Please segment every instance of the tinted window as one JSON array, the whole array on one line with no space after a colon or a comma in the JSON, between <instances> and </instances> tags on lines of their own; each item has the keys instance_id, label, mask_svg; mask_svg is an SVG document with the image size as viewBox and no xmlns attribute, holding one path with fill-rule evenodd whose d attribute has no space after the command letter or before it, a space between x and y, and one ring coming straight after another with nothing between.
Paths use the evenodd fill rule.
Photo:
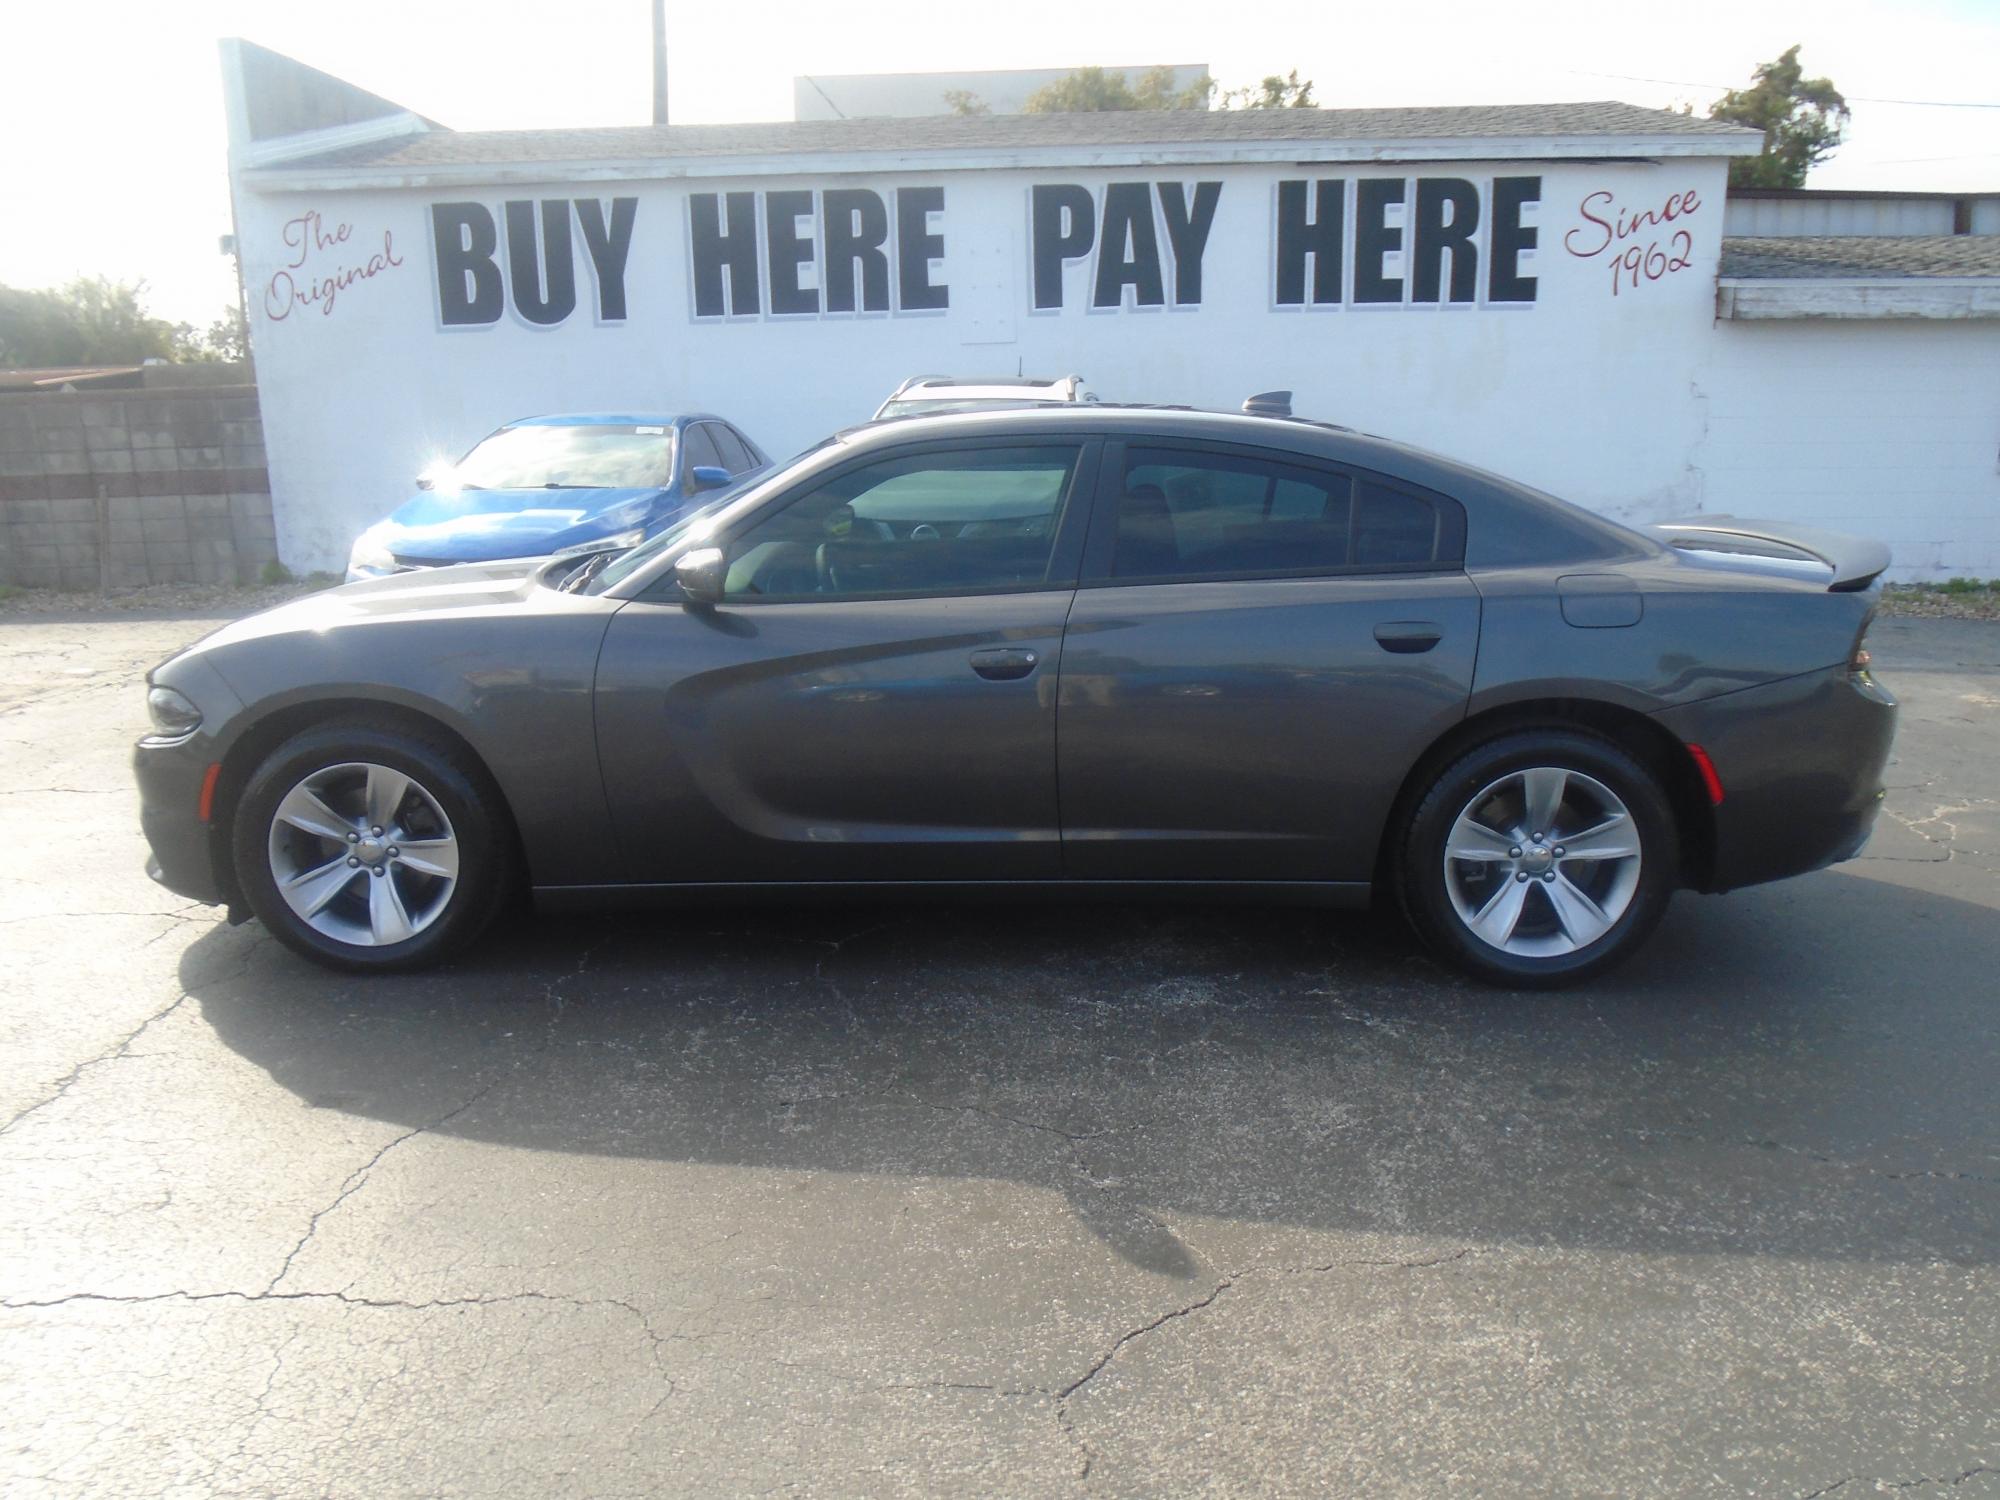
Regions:
<instances>
[{"instance_id":1,"label":"tinted window","mask_svg":"<svg viewBox=\"0 0 2000 1500\"><path fill-rule=\"evenodd\" d=\"M732 473L739 473L757 466L757 460L737 433L726 424L704 424L713 437L725 463Z\"/></svg>"},{"instance_id":2,"label":"tinted window","mask_svg":"<svg viewBox=\"0 0 2000 1500\"><path fill-rule=\"evenodd\" d=\"M694 423L685 430L685 472L690 472L696 467L711 467L728 468L710 435L710 423Z\"/></svg>"},{"instance_id":3,"label":"tinted window","mask_svg":"<svg viewBox=\"0 0 2000 1500\"><path fill-rule=\"evenodd\" d=\"M1075 465L1078 449L1068 445L1007 448L887 459L844 472L731 541L725 596L737 599L789 600L832 597L960 594L1033 586L1046 580L1060 511Z\"/></svg>"},{"instance_id":4,"label":"tinted window","mask_svg":"<svg viewBox=\"0 0 2000 1500\"><path fill-rule=\"evenodd\" d=\"M1429 500L1360 477L1355 484L1352 559L1354 566L1368 568L1422 565L1436 560L1439 554L1440 526L1435 506Z\"/></svg>"},{"instance_id":5,"label":"tinted window","mask_svg":"<svg viewBox=\"0 0 2000 1500\"><path fill-rule=\"evenodd\" d=\"M1439 558L1441 530L1437 508L1430 500L1376 482L1261 458L1185 450L1134 448L1127 453L1111 565L1115 578L1196 577L1318 572L1428 565Z\"/></svg>"}]
</instances>

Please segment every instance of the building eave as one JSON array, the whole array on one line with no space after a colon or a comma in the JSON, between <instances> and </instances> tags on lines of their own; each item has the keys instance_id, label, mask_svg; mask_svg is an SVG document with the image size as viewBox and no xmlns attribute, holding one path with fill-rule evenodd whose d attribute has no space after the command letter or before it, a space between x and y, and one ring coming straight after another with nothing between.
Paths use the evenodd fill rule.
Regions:
<instances>
[{"instance_id":1,"label":"building eave","mask_svg":"<svg viewBox=\"0 0 2000 1500\"><path fill-rule=\"evenodd\" d=\"M1716 314L1721 321L1798 320L1869 320L1886 319L1961 320L2000 318L2000 277L1944 278L1903 277L1899 278L1718 278Z\"/></svg>"},{"instance_id":2,"label":"building eave","mask_svg":"<svg viewBox=\"0 0 2000 1500\"><path fill-rule=\"evenodd\" d=\"M239 148L240 164L246 175L281 168L284 162L427 133L436 127L412 111L399 114L247 144Z\"/></svg>"},{"instance_id":3,"label":"building eave","mask_svg":"<svg viewBox=\"0 0 2000 1500\"><path fill-rule=\"evenodd\" d=\"M1270 163L1299 166L1474 162L1653 161L1674 158L1722 158L1755 153L1757 146L1714 136L1585 136L1443 137L1312 142L1299 140L1017 147L992 149L717 155L405 165L353 163L245 165L240 174L242 185L260 193L454 188L540 184L556 181L611 182L810 175L821 176L1018 169L1113 169Z\"/></svg>"}]
</instances>

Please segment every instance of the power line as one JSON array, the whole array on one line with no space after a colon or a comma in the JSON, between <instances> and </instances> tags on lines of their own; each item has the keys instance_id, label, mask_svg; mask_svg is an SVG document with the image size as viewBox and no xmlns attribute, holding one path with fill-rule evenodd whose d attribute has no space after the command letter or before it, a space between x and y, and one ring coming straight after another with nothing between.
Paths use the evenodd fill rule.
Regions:
<instances>
[{"instance_id":1,"label":"power line","mask_svg":"<svg viewBox=\"0 0 2000 1500\"><path fill-rule=\"evenodd\" d=\"M2000 109L2000 101L1984 102L1920 100L1847 95L1847 101L1885 105L1965 109ZM1736 86L1703 81L1678 80L1575 69L1568 69L1575 75L1726 92Z\"/></svg>"},{"instance_id":2,"label":"power line","mask_svg":"<svg viewBox=\"0 0 2000 1500\"><path fill-rule=\"evenodd\" d=\"M833 111L836 117L843 119L847 118L842 110L826 92L816 79L809 75L801 75L813 88Z\"/></svg>"}]
</instances>

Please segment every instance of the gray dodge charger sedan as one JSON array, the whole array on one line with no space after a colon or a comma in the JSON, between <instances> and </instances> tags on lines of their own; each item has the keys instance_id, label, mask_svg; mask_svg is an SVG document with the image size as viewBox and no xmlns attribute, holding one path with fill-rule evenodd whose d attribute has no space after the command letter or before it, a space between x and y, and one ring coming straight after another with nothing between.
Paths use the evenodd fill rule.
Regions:
<instances>
[{"instance_id":1,"label":"gray dodge charger sedan","mask_svg":"<svg viewBox=\"0 0 2000 1500\"><path fill-rule=\"evenodd\" d=\"M1715 516L1639 532L1503 479L1388 441L1289 419L1091 405L886 422L840 436L616 559L459 567L351 584L228 626L155 669L136 763L154 876L174 891L257 917L298 952L351 970L401 969L466 947L524 884L543 905L668 902L763 893L1238 893L1333 906L1393 901L1441 956L1507 986L1575 981L1632 952L1678 887L1714 892L1809 871L1856 854L1874 821L1896 713L1862 648L1887 550L1848 538Z\"/></svg>"}]
</instances>

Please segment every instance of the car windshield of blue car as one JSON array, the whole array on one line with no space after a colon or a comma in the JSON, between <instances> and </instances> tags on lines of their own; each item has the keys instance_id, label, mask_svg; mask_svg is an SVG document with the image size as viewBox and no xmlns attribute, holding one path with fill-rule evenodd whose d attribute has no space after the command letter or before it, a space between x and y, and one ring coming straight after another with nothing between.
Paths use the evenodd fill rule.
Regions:
<instances>
[{"instance_id":1,"label":"car windshield of blue car","mask_svg":"<svg viewBox=\"0 0 2000 1500\"><path fill-rule=\"evenodd\" d=\"M502 429L482 441L456 465L451 480L466 489L610 488L662 487L670 483L673 467L673 438L670 426L571 425L526 425Z\"/></svg>"}]
</instances>

